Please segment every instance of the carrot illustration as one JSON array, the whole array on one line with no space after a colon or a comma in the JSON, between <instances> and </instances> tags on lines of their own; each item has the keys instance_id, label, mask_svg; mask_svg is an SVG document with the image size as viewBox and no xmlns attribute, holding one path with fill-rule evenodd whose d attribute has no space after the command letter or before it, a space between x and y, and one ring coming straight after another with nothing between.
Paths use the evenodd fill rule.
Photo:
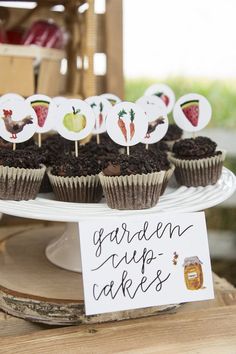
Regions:
<instances>
[{"instance_id":1,"label":"carrot illustration","mask_svg":"<svg viewBox=\"0 0 236 354\"><path fill-rule=\"evenodd\" d=\"M129 113L130 113L130 122L131 120L130 127L130 139L131 141L135 133L135 127L134 122L133 122L135 117L135 113L133 109L131 109Z\"/></svg>"},{"instance_id":2,"label":"carrot illustration","mask_svg":"<svg viewBox=\"0 0 236 354\"><path fill-rule=\"evenodd\" d=\"M101 127L103 122L103 116L102 112L103 110L103 106L102 102L100 102L99 107L100 112L99 113L99 127Z\"/></svg>"},{"instance_id":3,"label":"carrot illustration","mask_svg":"<svg viewBox=\"0 0 236 354\"><path fill-rule=\"evenodd\" d=\"M126 142L127 142L127 132L126 128L125 123L122 118L126 113L127 115L127 113L123 108L118 114L118 125L124 137Z\"/></svg>"}]
</instances>

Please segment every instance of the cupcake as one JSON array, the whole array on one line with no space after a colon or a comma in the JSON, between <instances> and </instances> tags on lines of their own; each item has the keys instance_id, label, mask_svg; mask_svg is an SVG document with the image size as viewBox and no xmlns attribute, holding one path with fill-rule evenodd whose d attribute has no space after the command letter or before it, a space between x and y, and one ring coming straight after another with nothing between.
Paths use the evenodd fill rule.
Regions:
<instances>
[{"instance_id":1,"label":"cupcake","mask_svg":"<svg viewBox=\"0 0 236 354\"><path fill-rule=\"evenodd\" d=\"M91 155L80 153L79 157L69 156L65 156L61 157L58 163L53 165L51 169L48 172L48 176L57 200L68 202L87 203L95 203L100 201L102 197L102 188L99 179L98 174L100 171L100 165L96 159Z\"/></svg>"},{"instance_id":2,"label":"cupcake","mask_svg":"<svg viewBox=\"0 0 236 354\"><path fill-rule=\"evenodd\" d=\"M168 159L167 151L164 143L162 144L161 145L159 141L158 143L149 145L147 150L144 144L138 144L132 147L131 152L133 152L141 154L146 151L146 153L154 153L158 164L160 168L160 170L164 171L165 173L163 180L161 191L160 195L163 195L170 180L173 175L173 174L175 167Z\"/></svg>"},{"instance_id":3,"label":"cupcake","mask_svg":"<svg viewBox=\"0 0 236 354\"><path fill-rule=\"evenodd\" d=\"M102 171L99 175L106 201L109 207L113 209L124 209L128 210L135 209L145 209L150 208L156 205L158 201L161 192L165 171L155 155L152 151L144 151L143 152L139 151L130 155L121 154L115 160L109 161L104 167Z\"/></svg>"},{"instance_id":4,"label":"cupcake","mask_svg":"<svg viewBox=\"0 0 236 354\"><path fill-rule=\"evenodd\" d=\"M183 130L175 124L169 124L168 129L166 134L161 141L165 143L168 147L170 151L172 150L174 143L182 138L183 134Z\"/></svg>"},{"instance_id":5,"label":"cupcake","mask_svg":"<svg viewBox=\"0 0 236 354\"><path fill-rule=\"evenodd\" d=\"M175 176L177 181L180 185L184 185L188 187L192 186L194 187L212 185L218 181L222 172L223 162L225 158L225 152L217 149L217 144L207 137L199 137L195 138L185 139L176 142L173 147L173 152L170 156L170 160L175 166Z\"/></svg>"},{"instance_id":6,"label":"cupcake","mask_svg":"<svg viewBox=\"0 0 236 354\"><path fill-rule=\"evenodd\" d=\"M0 199L7 200L26 200L35 199L39 191L40 187L46 168L45 166L41 164L42 161L39 157L35 159L35 156L31 151L19 150L14 151L6 149L0 150Z\"/></svg>"}]
</instances>

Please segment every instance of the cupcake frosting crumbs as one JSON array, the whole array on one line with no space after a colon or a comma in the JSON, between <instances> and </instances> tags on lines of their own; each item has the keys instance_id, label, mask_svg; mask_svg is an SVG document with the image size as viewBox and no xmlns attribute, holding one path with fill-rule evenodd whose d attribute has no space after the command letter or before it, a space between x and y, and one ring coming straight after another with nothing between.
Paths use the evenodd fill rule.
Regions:
<instances>
[{"instance_id":1,"label":"cupcake frosting crumbs","mask_svg":"<svg viewBox=\"0 0 236 354\"><path fill-rule=\"evenodd\" d=\"M40 154L36 154L32 151L28 150L16 150L14 151L6 149L4 150L0 150L0 165L5 166L18 168L35 169L40 168L40 165L44 163L44 159Z\"/></svg>"},{"instance_id":2,"label":"cupcake frosting crumbs","mask_svg":"<svg viewBox=\"0 0 236 354\"><path fill-rule=\"evenodd\" d=\"M173 152L176 158L182 159L185 160L194 160L215 156L221 154L221 151L216 151L217 144L210 139L206 137L200 137L199 135L199 137L181 140L175 143L173 147Z\"/></svg>"},{"instance_id":3,"label":"cupcake frosting crumbs","mask_svg":"<svg viewBox=\"0 0 236 354\"><path fill-rule=\"evenodd\" d=\"M109 176L120 176L140 174L146 174L156 172L163 170L167 170L170 166L169 162L167 158L166 154L160 151L156 155L153 151L146 150L142 151L135 152L130 155L123 154L118 156L115 160L107 162L103 167L103 171L104 175Z\"/></svg>"},{"instance_id":4,"label":"cupcake frosting crumbs","mask_svg":"<svg viewBox=\"0 0 236 354\"><path fill-rule=\"evenodd\" d=\"M90 155L84 155L80 154L78 158L73 156L69 156L61 158L59 162L53 166L51 172L53 175L65 177L88 176L95 175L99 173L101 169L100 165L96 159Z\"/></svg>"}]
</instances>

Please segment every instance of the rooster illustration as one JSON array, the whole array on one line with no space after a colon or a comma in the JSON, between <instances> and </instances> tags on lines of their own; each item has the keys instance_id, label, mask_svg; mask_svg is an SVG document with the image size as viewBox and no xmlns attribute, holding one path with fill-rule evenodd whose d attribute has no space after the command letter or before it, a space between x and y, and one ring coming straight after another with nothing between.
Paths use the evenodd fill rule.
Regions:
<instances>
[{"instance_id":1,"label":"rooster illustration","mask_svg":"<svg viewBox=\"0 0 236 354\"><path fill-rule=\"evenodd\" d=\"M161 116L159 117L155 120L151 122L148 123L148 130L146 134L145 138L150 138L150 134L155 131L156 127L161 124L164 124L165 122L165 121L164 117Z\"/></svg>"},{"instance_id":2,"label":"rooster illustration","mask_svg":"<svg viewBox=\"0 0 236 354\"><path fill-rule=\"evenodd\" d=\"M12 120L12 110L4 110L3 108L3 112L4 116L2 118L4 121L5 126L7 131L13 135L9 138L15 139L17 138L17 134L21 132L24 128L25 125L29 124L33 124L33 118L29 116L27 116L21 120L17 121Z\"/></svg>"}]
</instances>

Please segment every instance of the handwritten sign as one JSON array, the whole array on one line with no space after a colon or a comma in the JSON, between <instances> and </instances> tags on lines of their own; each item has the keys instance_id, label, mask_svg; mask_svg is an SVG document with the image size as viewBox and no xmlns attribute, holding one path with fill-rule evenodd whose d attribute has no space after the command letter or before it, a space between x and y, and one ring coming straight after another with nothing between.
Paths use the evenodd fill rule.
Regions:
<instances>
[{"instance_id":1,"label":"handwritten sign","mask_svg":"<svg viewBox=\"0 0 236 354\"><path fill-rule=\"evenodd\" d=\"M132 216L119 216L119 218L103 218L88 222L84 221L79 223L85 300L85 306L87 315L170 304L210 299L214 298L211 269L205 220L205 216L203 212L183 214L159 213L154 215Z\"/></svg>"}]
</instances>

